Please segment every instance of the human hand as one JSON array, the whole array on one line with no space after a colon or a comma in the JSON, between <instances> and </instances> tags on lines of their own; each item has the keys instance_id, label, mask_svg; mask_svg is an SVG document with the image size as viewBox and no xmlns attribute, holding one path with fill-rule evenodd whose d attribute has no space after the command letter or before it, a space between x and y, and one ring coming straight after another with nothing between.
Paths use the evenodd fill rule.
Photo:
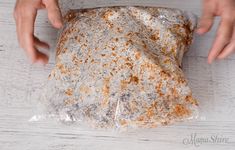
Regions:
<instances>
[{"instance_id":1,"label":"human hand","mask_svg":"<svg viewBox=\"0 0 235 150\"><path fill-rule=\"evenodd\" d=\"M209 53L208 58L208 63L211 64L216 58L221 59L223 59L234 52L235 52L235 0L203 0L203 11L202 16L199 23L199 28L197 29L197 33L199 34L203 34L209 31L213 25L214 19L215 16L219 16L221 17L220 24L217 30L216 37Z\"/></svg>"},{"instance_id":2,"label":"human hand","mask_svg":"<svg viewBox=\"0 0 235 150\"><path fill-rule=\"evenodd\" d=\"M26 53L31 60L32 64L33 63L39 62L44 64L48 63L48 56L38 50L39 47L47 49L49 49L49 45L47 43L40 40L34 35L34 23L36 18L37 12L40 9L46 9L48 12L48 17L52 25L56 28L60 28L63 26L62 21L61 13L58 4L58 0L17 0L16 3L14 12L14 16L16 23L16 27L18 40L21 47L22 48L26 51Z\"/></svg>"}]
</instances>

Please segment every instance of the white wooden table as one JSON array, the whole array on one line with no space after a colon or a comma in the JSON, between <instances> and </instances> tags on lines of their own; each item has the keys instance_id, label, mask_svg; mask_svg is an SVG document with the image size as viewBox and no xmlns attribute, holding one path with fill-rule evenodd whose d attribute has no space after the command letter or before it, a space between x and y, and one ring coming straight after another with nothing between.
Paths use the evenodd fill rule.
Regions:
<instances>
[{"instance_id":1,"label":"white wooden table","mask_svg":"<svg viewBox=\"0 0 235 150\"><path fill-rule=\"evenodd\" d=\"M188 78L195 97L199 99L200 105L201 119L194 122L180 123L174 126L164 127L149 130L133 131L118 133L82 129L75 125L66 125L51 121L29 122L28 120L36 113L35 108L34 101L31 96L32 91L38 88L45 82L50 71L54 64L53 48L55 44L56 36L57 31L50 26L46 16L46 12L40 10L36 25L36 34L42 39L49 42L52 46L50 63L45 67L38 65L30 65L23 51L18 46L16 37L14 21L12 15L12 11L14 7L15 0L1 0L0 3L0 103L0 150L69 150L124 149L144 150L161 149L165 150L170 149L208 149L219 150L223 149L230 150L235 149L235 56L232 56L225 60L213 63L212 65L207 65L207 54L213 40L216 29L216 25L211 32L202 37L196 36L194 43L191 49L186 55L183 62L183 68ZM191 11L199 15L200 13L200 1L198 0L111 0L65 0L60 4L64 11L69 8L75 8L111 5L123 5L132 3L138 5L163 6L180 8ZM191 135L196 135L196 140L216 137L228 140L219 144L218 142L213 143L205 142L201 144L187 143L191 139Z\"/></svg>"}]
</instances>

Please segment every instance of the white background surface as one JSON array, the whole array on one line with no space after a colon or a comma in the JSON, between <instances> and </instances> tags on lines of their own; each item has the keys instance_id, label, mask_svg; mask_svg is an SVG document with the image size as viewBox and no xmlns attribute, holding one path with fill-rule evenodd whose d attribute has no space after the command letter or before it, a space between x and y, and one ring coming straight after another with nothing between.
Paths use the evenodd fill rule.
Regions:
<instances>
[{"instance_id":1,"label":"white background surface","mask_svg":"<svg viewBox=\"0 0 235 150\"><path fill-rule=\"evenodd\" d=\"M18 46L16 37L14 21L12 16L15 0L1 0L0 3L0 103L0 150L92 150L101 149L106 150L119 149L150 150L161 149L165 150L170 149L199 149L197 150L208 149L219 150L223 149L230 150L235 149L235 56L232 56L225 60L216 62L211 65L207 64L206 58L215 34L216 25L211 32L202 37L196 36L192 47L184 59L183 63L183 67L193 92L193 94L200 102L201 119L194 122L182 123L172 126L148 130L132 131L121 133L113 133L86 129L82 129L75 125L66 125L51 121L31 122L28 121L36 112L34 103L31 97L31 93L45 82L50 71L54 64L53 48L55 44L56 35L57 31L51 28L46 16L46 12L40 11L37 19L35 32L41 39L50 43L51 47L51 58L50 62L47 66L43 67L39 65L30 65L23 51ZM174 7L200 14L200 0L147 0L143 1L139 0L111 0L107 1L103 0L63 0L61 4L63 11L69 8L77 8L109 5L130 4L157 6L161 6ZM228 143L219 144L217 143L203 143L197 147L191 144L187 145L183 144L184 139L191 139L191 134L196 134L197 138L210 138L213 136L228 138Z\"/></svg>"}]
</instances>

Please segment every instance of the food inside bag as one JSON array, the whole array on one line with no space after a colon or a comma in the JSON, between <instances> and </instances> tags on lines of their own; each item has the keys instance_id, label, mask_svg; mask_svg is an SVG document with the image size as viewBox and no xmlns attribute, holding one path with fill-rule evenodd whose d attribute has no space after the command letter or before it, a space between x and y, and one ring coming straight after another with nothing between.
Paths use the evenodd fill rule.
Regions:
<instances>
[{"instance_id":1,"label":"food inside bag","mask_svg":"<svg viewBox=\"0 0 235 150\"><path fill-rule=\"evenodd\" d=\"M78 10L72 10L64 17L65 25L60 34L58 41L56 52L56 64L49 76L39 100L45 107L46 112L62 120L66 118L71 121L79 122L95 128L120 128L124 127L143 128L152 128L161 125L166 125L196 117L198 106L197 100L193 98L191 90L181 68L181 63L183 55L191 44L196 23L193 17L184 12L177 9L150 7L125 7L108 7Z\"/></svg>"}]
</instances>

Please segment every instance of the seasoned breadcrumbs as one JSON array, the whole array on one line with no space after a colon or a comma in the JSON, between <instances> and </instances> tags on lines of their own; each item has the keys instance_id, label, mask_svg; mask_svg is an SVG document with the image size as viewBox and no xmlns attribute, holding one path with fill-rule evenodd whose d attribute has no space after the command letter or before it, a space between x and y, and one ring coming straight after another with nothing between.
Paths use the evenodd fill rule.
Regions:
<instances>
[{"instance_id":1,"label":"seasoned breadcrumbs","mask_svg":"<svg viewBox=\"0 0 235 150\"><path fill-rule=\"evenodd\" d=\"M165 125L193 117L197 109L197 101L192 97L192 93L181 69L181 63L183 55L187 50L192 41L193 32L195 23L190 16L183 12L176 9L149 7L107 7L81 10L72 10L64 17L65 25L60 35L56 51L56 65L50 74L43 93L41 100L47 108L48 113L59 116L66 115L73 121L81 122L93 127L104 128L127 127L139 127L150 128Z\"/></svg>"}]
</instances>

